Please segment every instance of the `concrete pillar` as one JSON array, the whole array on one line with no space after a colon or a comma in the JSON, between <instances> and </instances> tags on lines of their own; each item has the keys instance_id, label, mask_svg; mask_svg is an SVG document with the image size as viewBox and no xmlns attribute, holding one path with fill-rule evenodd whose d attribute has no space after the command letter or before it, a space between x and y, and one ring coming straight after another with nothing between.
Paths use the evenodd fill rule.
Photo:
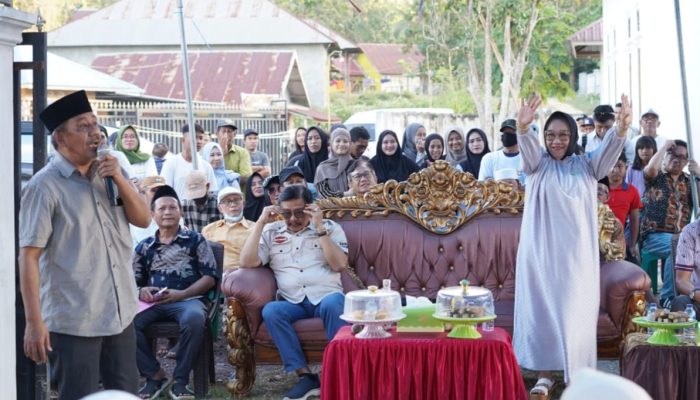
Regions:
<instances>
[{"instance_id":1,"label":"concrete pillar","mask_svg":"<svg viewBox=\"0 0 700 400\"><path fill-rule=\"evenodd\" d=\"M13 399L17 397L16 387L15 311L15 264L16 256L14 248L14 199L13 195L14 175L10 172L14 170L13 144L13 47L22 41L21 35L22 31L31 27L36 20L36 16L7 7L0 7L0 135L5 146L0 146L0 170L7 172L0 175L0 226L5 228L0 230L0 322L0 344L0 378L0 387L3 391L2 398Z\"/></svg>"}]
</instances>

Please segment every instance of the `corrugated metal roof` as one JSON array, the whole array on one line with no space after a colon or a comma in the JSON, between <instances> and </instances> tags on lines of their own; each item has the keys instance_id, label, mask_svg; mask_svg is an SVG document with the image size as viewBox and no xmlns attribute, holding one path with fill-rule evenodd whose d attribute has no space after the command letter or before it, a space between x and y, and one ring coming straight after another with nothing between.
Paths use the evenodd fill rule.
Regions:
<instances>
[{"instance_id":1,"label":"corrugated metal roof","mask_svg":"<svg viewBox=\"0 0 700 400\"><path fill-rule=\"evenodd\" d=\"M189 52L189 59L191 87L193 100L234 104L241 104L241 94L272 94L284 97L288 89L293 103L308 105L304 87L300 77L293 52ZM160 98L185 99L180 52L166 52L164 53L147 53L102 55L94 58L92 67L143 88L146 95Z\"/></svg>"},{"instance_id":2,"label":"corrugated metal roof","mask_svg":"<svg viewBox=\"0 0 700 400\"><path fill-rule=\"evenodd\" d=\"M569 37L568 40L570 51L574 58L600 58L603 46L603 29L602 18L588 25Z\"/></svg>"},{"instance_id":3,"label":"corrugated metal roof","mask_svg":"<svg viewBox=\"0 0 700 400\"><path fill-rule=\"evenodd\" d=\"M602 19L598 19L600 20L595 21L588 25L569 37L567 41L588 44L602 44L603 38L603 30Z\"/></svg>"},{"instance_id":4,"label":"corrugated metal roof","mask_svg":"<svg viewBox=\"0 0 700 400\"><path fill-rule=\"evenodd\" d=\"M349 72L350 76L365 76L365 74L361 67L358 64L354 57L350 57L350 65ZM345 63L345 58L341 57L335 58L335 56L332 60L333 66L335 69L341 73L344 73Z\"/></svg>"},{"instance_id":5,"label":"corrugated metal roof","mask_svg":"<svg viewBox=\"0 0 700 400\"><path fill-rule=\"evenodd\" d=\"M383 75L402 75L408 72L419 73L419 67L424 58L418 51L414 45L410 51L404 53L403 49L404 45L398 44L388 44L360 43L359 46L372 63L379 73Z\"/></svg>"},{"instance_id":6,"label":"corrugated metal roof","mask_svg":"<svg viewBox=\"0 0 700 400\"><path fill-rule=\"evenodd\" d=\"M335 40L267 0L183 0L188 44L193 45L217 45L228 44L249 45L272 44L332 44ZM48 46L140 46L169 45L180 46L179 28L177 16L177 0L122 0L114 4L50 32L48 36Z\"/></svg>"},{"instance_id":7,"label":"corrugated metal roof","mask_svg":"<svg viewBox=\"0 0 700 400\"><path fill-rule=\"evenodd\" d=\"M113 93L132 96L139 96L144 94L144 90L137 86L104 73L48 52L47 57L47 89L52 90L62 90L71 91L83 89L90 92ZM16 46L14 50L14 61L32 61L32 49L28 46ZM30 89L33 85L32 71L25 70L21 71L21 86Z\"/></svg>"}]
</instances>

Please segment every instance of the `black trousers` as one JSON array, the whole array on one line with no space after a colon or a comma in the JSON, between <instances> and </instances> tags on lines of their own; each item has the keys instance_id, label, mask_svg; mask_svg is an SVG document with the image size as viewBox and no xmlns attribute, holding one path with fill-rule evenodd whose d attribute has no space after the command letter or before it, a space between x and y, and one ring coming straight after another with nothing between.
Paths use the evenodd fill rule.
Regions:
<instances>
[{"instance_id":1,"label":"black trousers","mask_svg":"<svg viewBox=\"0 0 700 400\"><path fill-rule=\"evenodd\" d=\"M100 380L105 389L122 390L133 394L137 394L138 378L138 372L136 362L136 340L133 322L121 333L113 336L91 337L75 336L51 332L51 343L53 350L51 357L52 376L56 378L58 385L59 400L76 400L98 391Z\"/></svg>"}]
</instances>

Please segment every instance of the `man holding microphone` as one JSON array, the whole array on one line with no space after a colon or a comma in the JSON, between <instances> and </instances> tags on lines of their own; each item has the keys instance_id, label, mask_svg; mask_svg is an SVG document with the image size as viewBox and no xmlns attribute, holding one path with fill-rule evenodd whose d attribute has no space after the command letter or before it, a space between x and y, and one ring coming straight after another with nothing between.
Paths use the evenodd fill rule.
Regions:
<instances>
[{"instance_id":1,"label":"man holding microphone","mask_svg":"<svg viewBox=\"0 0 700 400\"><path fill-rule=\"evenodd\" d=\"M116 389L136 393L137 377L133 320L138 307L131 262L131 242L128 223L145 228L150 224L149 207L123 173L116 158L107 155L96 161L101 135L85 91L78 91L55 101L40 114L41 120L52 133L51 140L56 153L50 163L32 177L23 191L20 214L20 282L26 320L24 343L25 354L36 363L46 363L50 351L58 379L59 399L78 399L98 390L100 380L105 389ZM110 205L106 180L110 177L119 197L115 205Z\"/></svg>"}]
</instances>

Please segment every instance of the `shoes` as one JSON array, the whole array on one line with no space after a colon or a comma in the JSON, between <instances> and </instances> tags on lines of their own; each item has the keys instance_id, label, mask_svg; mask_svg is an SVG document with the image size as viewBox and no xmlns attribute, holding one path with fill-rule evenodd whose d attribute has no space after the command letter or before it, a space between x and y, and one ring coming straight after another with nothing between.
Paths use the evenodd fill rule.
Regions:
<instances>
[{"instance_id":1,"label":"shoes","mask_svg":"<svg viewBox=\"0 0 700 400\"><path fill-rule=\"evenodd\" d=\"M553 392L555 382L547 378L539 378L534 387L530 390L529 395L529 400L547 400L551 399Z\"/></svg>"},{"instance_id":2,"label":"shoes","mask_svg":"<svg viewBox=\"0 0 700 400\"><path fill-rule=\"evenodd\" d=\"M661 307L662 308L667 309L671 309L672 302L673 298L663 298L665 299L660 299L659 303Z\"/></svg>"},{"instance_id":3,"label":"shoes","mask_svg":"<svg viewBox=\"0 0 700 400\"><path fill-rule=\"evenodd\" d=\"M138 394L141 399L149 400L158 398L163 390L167 388L170 383L169 379L165 378L158 380L147 378L145 383L139 390Z\"/></svg>"},{"instance_id":4,"label":"shoes","mask_svg":"<svg viewBox=\"0 0 700 400\"><path fill-rule=\"evenodd\" d=\"M320 396L320 381L317 374L303 374L300 378L298 383L290 390L286 394L283 400L305 400L311 396Z\"/></svg>"},{"instance_id":5,"label":"shoes","mask_svg":"<svg viewBox=\"0 0 700 400\"><path fill-rule=\"evenodd\" d=\"M194 392L187 386L186 382L174 382L169 391L169 394L172 400L184 400L195 399Z\"/></svg>"}]
</instances>

